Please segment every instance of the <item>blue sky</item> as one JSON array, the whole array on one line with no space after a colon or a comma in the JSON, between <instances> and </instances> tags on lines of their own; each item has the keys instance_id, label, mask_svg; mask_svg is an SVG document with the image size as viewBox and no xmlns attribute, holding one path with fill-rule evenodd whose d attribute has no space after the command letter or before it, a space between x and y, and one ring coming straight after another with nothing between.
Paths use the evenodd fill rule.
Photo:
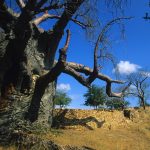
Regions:
<instances>
[{"instance_id":1,"label":"blue sky","mask_svg":"<svg viewBox=\"0 0 150 150\"><path fill-rule=\"evenodd\" d=\"M120 68L120 73L124 74L128 74L132 72L136 71L141 68L145 69L150 69L150 65L149 61L150 57L150 21L146 21L142 18L145 14L145 12L150 12L150 8L148 6L148 0L131 0L131 2L125 9L125 16L133 16L134 18L129 21L124 21L125 29L125 38L124 40L119 37L120 33L119 28L115 27L109 33L111 37L112 44L112 48L110 50L117 59L118 65ZM92 43L88 41L83 30L79 27L71 23L68 27L71 28L71 41L69 47L67 60L70 61L80 63L92 67L93 61L93 48L94 48ZM72 108L88 108L83 105L84 101L83 95L87 90L87 88L78 83L75 79L63 73L58 79L58 89L65 89L68 94L72 99L72 102L69 107ZM113 71L113 67L112 67L111 63L103 63L104 66L101 72L114 78L115 78ZM112 18L112 15L107 12L106 9L101 9L99 16L100 20L104 23ZM134 106L139 102L135 99L131 98L129 100L132 106ZM97 80L94 83L100 86L104 86L105 84L104 82ZM60 47L64 44L64 39L60 42ZM48 27L48 22L43 26Z\"/></svg>"}]
</instances>

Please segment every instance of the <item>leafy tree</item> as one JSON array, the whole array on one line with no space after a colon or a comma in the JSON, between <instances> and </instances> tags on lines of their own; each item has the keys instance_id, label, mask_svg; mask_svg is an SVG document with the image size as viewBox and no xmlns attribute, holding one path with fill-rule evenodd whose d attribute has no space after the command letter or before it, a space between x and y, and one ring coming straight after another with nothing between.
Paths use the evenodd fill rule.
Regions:
<instances>
[{"instance_id":1,"label":"leafy tree","mask_svg":"<svg viewBox=\"0 0 150 150\"><path fill-rule=\"evenodd\" d=\"M69 105L71 101L71 98L68 96L67 95L65 92L61 91L57 91L55 97L54 101L54 105L59 105L61 109L62 108L65 107Z\"/></svg>"},{"instance_id":2,"label":"leafy tree","mask_svg":"<svg viewBox=\"0 0 150 150\"><path fill-rule=\"evenodd\" d=\"M111 98L107 100L106 103L105 103L108 108L113 109L122 109L122 110L127 107L130 103L127 101L120 98Z\"/></svg>"},{"instance_id":3,"label":"leafy tree","mask_svg":"<svg viewBox=\"0 0 150 150\"><path fill-rule=\"evenodd\" d=\"M92 87L88 89L87 93L84 94L85 100L85 101L84 105L88 106L92 106L96 109L99 107L97 106L104 105L106 99L106 95L104 89L104 88L96 86L97 85L92 85Z\"/></svg>"}]
</instances>

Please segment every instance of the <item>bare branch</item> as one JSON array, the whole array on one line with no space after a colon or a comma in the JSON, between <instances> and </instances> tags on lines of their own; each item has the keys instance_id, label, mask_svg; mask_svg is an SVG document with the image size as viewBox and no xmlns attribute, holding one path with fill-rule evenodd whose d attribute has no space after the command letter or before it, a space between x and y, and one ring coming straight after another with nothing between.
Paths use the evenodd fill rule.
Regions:
<instances>
[{"instance_id":1,"label":"bare branch","mask_svg":"<svg viewBox=\"0 0 150 150\"><path fill-rule=\"evenodd\" d=\"M62 8L66 6L66 3L58 5L58 3L52 4L54 5L50 4L50 5L45 7L38 10L37 11L36 13L39 13L43 12L54 9L58 9Z\"/></svg>"},{"instance_id":2,"label":"bare branch","mask_svg":"<svg viewBox=\"0 0 150 150\"><path fill-rule=\"evenodd\" d=\"M122 92L118 93L116 93L112 92L112 86L111 88L112 83L111 82L107 82L106 85L106 92L109 97L117 97L121 98L123 95L123 93Z\"/></svg>"},{"instance_id":3,"label":"bare branch","mask_svg":"<svg viewBox=\"0 0 150 150\"><path fill-rule=\"evenodd\" d=\"M83 74L88 75L90 76L93 72L93 70L88 67L81 64L77 64L72 62L67 62L66 65L65 70L63 72L72 76L79 82L83 85L87 87L90 87L89 77L87 78L86 78L79 73L85 73ZM121 91L123 92L117 93L112 92L112 86L111 88L112 83L116 83L121 84L125 83L123 81L113 80L109 77L103 74L99 73L98 73L96 77L97 78L106 82L106 94L107 92L108 96L113 97L121 97L125 94L123 93L128 89L131 84L130 82L127 86L128 87L126 87Z\"/></svg>"},{"instance_id":4,"label":"bare branch","mask_svg":"<svg viewBox=\"0 0 150 150\"><path fill-rule=\"evenodd\" d=\"M111 88L112 90L111 85L112 83L111 82L107 82L106 87L106 92L108 96L113 97L119 97L120 98L124 96L125 95L125 91L130 87L131 83L131 81L120 93L116 93L112 92Z\"/></svg>"},{"instance_id":5,"label":"bare branch","mask_svg":"<svg viewBox=\"0 0 150 150\"><path fill-rule=\"evenodd\" d=\"M79 64L72 62L67 62L66 65L70 67L71 68L72 68L78 72L83 73L86 75L90 75L93 71L92 69L88 67L81 64ZM109 77L101 73L98 73L97 78L106 82L110 82L115 83L122 84L125 82L117 80L113 80Z\"/></svg>"},{"instance_id":6,"label":"bare branch","mask_svg":"<svg viewBox=\"0 0 150 150\"><path fill-rule=\"evenodd\" d=\"M86 24L76 19L71 18L71 22L72 21L83 28L84 29L88 27L94 27L90 24Z\"/></svg>"},{"instance_id":7,"label":"bare branch","mask_svg":"<svg viewBox=\"0 0 150 150\"><path fill-rule=\"evenodd\" d=\"M47 20L48 19L59 19L62 17L57 15L48 14L47 10L43 15L37 18L33 21L34 23L34 24L38 25L43 22ZM84 29L87 27L92 27L92 26L88 24L84 24L84 23L72 18L69 19L72 21L83 28Z\"/></svg>"},{"instance_id":8,"label":"bare branch","mask_svg":"<svg viewBox=\"0 0 150 150\"><path fill-rule=\"evenodd\" d=\"M35 19L33 22L35 25L38 25L44 21L45 21L49 18L52 18L52 15L48 14L48 12L45 12L43 15Z\"/></svg>"},{"instance_id":9,"label":"bare branch","mask_svg":"<svg viewBox=\"0 0 150 150\"><path fill-rule=\"evenodd\" d=\"M104 40L105 35L108 30L112 25L118 21L126 19L132 19L132 17L120 17L116 18L108 22L103 28L99 34L99 35L96 42L94 50L94 70L97 70L98 69L97 65L97 61L98 55L97 57L98 53L97 55L98 52L99 44L103 42Z\"/></svg>"},{"instance_id":10,"label":"bare branch","mask_svg":"<svg viewBox=\"0 0 150 150\"><path fill-rule=\"evenodd\" d=\"M70 34L70 30L65 31L67 32L67 36L65 45L63 49L64 52L65 50L65 54L67 50L69 45L71 33Z\"/></svg>"},{"instance_id":11,"label":"bare branch","mask_svg":"<svg viewBox=\"0 0 150 150\"><path fill-rule=\"evenodd\" d=\"M73 77L80 83L84 86L88 87L89 89L90 85L87 81L85 77L83 76L78 72L74 69L70 67L67 65L63 71L63 72L72 76Z\"/></svg>"},{"instance_id":12,"label":"bare branch","mask_svg":"<svg viewBox=\"0 0 150 150\"><path fill-rule=\"evenodd\" d=\"M63 63L65 67L66 65L66 53L69 45L70 39L70 34L71 36L70 31L70 30L65 31L67 32L67 36L65 46L61 49L60 49L59 53L60 51L60 57L59 55L58 63ZM56 65L57 65L57 64L56 63ZM60 69L60 68L59 67L59 69ZM62 68L61 67L61 69L62 69Z\"/></svg>"},{"instance_id":13,"label":"bare branch","mask_svg":"<svg viewBox=\"0 0 150 150\"><path fill-rule=\"evenodd\" d=\"M130 19L134 18L132 17L119 17L117 18L116 18L110 21L104 26L99 35L99 41L101 42L103 38L103 37L108 30L110 26L111 26L115 23L121 20Z\"/></svg>"},{"instance_id":14,"label":"bare branch","mask_svg":"<svg viewBox=\"0 0 150 150\"><path fill-rule=\"evenodd\" d=\"M75 13L83 2L85 1L83 0L69 0L69 3L63 12L60 19L58 19L58 20L53 27L53 32L50 36L51 40L51 43L55 43L53 44L48 44L48 56L50 53L51 57L48 59L49 65L50 67L54 61L56 52L60 41L63 35L64 31L64 30L68 24L70 20ZM70 13L67 12L69 11Z\"/></svg>"},{"instance_id":15,"label":"bare branch","mask_svg":"<svg viewBox=\"0 0 150 150\"><path fill-rule=\"evenodd\" d=\"M66 66L66 53L69 45L70 39L71 33L70 35L70 30L65 31L67 32L67 36L65 45L64 46L64 47L59 50L59 57L58 61L55 66L50 70L52 71L50 71L45 75L43 76L46 76L47 80L48 84L49 83L55 80L62 72Z\"/></svg>"},{"instance_id":16,"label":"bare branch","mask_svg":"<svg viewBox=\"0 0 150 150\"><path fill-rule=\"evenodd\" d=\"M104 36L107 31L109 27L110 26L117 21L123 19L131 19L128 17L121 17L123 18L118 18L114 19L107 24L106 23L106 27L105 25L104 27L100 33L97 39L94 50L94 64L93 71L90 75L88 79L89 83L91 83L97 78L99 69L98 66L97 60L98 58L98 53L97 55L98 52L99 44L103 42Z\"/></svg>"},{"instance_id":17,"label":"bare branch","mask_svg":"<svg viewBox=\"0 0 150 150\"><path fill-rule=\"evenodd\" d=\"M23 0L16 0L16 2L21 9L23 9L25 6L25 4Z\"/></svg>"}]
</instances>

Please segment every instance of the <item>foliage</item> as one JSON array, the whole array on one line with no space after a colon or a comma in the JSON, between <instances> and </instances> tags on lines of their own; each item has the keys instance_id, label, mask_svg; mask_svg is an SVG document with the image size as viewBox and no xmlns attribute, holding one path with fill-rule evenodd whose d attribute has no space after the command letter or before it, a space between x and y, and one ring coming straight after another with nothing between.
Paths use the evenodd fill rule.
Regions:
<instances>
[{"instance_id":1,"label":"foliage","mask_svg":"<svg viewBox=\"0 0 150 150\"><path fill-rule=\"evenodd\" d=\"M65 92L61 91L57 91L56 94L54 101L55 106L56 105L59 105L61 109L62 108L65 107L69 105L71 101L71 99Z\"/></svg>"},{"instance_id":2,"label":"foliage","mask_svg":"<svg viewBox=\"0 0 150 150\"><path fill-rule=\"evenodd\" d=\"M111 109L123 109L127 107L130 103L127 101L120 98L110 98L112 99L108 99L106 102L106 106Z\"/></svg>"},{"instance_id":3,"label":"foliage","mask_svg":"<svg viewBox=\"0 0 150 150\"><path fill-rule=\"evenodd\" d=\"M104 91L104 88L103 87L99 87L95 85L92 85L92 87L88 89L88 91L84 94L85 100L85 101L84 105L88 106L92 106L96 108L97 110L98 106L103 105L104 105L105 101L106 101L106 97L107 97Z\"/></svg>"}]
</instances>

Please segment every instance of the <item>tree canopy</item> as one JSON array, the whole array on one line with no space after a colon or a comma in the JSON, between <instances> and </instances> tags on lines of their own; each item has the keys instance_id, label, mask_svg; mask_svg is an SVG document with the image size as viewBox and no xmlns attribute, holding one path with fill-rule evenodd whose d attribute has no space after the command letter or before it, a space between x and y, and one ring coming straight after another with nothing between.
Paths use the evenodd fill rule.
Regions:
<instances>
[{"instance_id":1,"label":"tree canopy","mask_svg":"<svg viewBox=\"0 0 150 150\"><path fill-rule=\"evenodd\" d=\"M130 103L127 101L123 99L117 98L108 98L105 104L106 104L106 106L110 109L123 109L128 107Z\"/></svg>"},{"instance_id":2,"label":"tree canopy","mask_svg":"<svg viewBox=\"0 0 150 150\"><path fill-rule=\"evenodd\" d=\"M59 108L63 108L67 106L71 103L71 98L67 95L68 94L62 91L58 90L59 91L56 91L55 99L54 100L54 105L57 105L61 107Z\"/></svg>"},{"instance_id":3,"label":"tree canopy","mask_svg":"<svg viewBox=\"0 0 150 150\"><path fill-rule=\"evenodd\" d=\"M105 89L103 87L95 86L97 85L92 85L90 89L88 89L88 91L84 94L85 100L85 101L84 105L88 106L92 106L97 109L99 106L103 106L105 103L107 97L105 93Z\"/></svg>"}]
</instances>

